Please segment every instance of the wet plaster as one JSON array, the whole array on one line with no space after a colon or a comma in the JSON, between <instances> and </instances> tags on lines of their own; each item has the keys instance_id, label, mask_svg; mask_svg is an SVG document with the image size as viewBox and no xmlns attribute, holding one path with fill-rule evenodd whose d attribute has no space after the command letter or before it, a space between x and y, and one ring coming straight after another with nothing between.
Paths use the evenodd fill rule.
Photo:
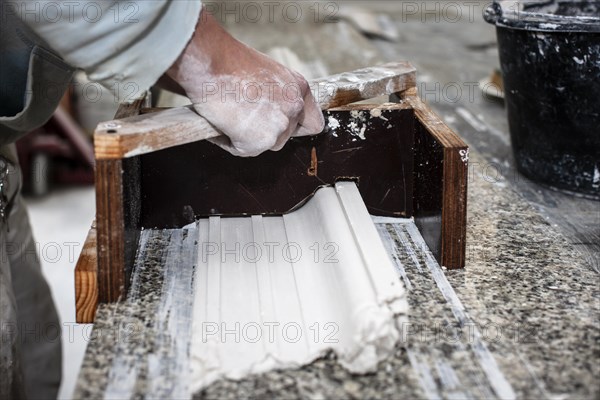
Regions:
<instances>
[{"instance_id":1,"label":"wet plaster","mask_svg":"<svg viewBox=\"0 0 600 400\"><path fill-rule=\"evenodd\" d=\"M355 373L373 372L381 360L391 353L399 338L399 328L406 319L407 305L403 283L399 280L355 183L351 182L338 182L334 187L321 187L301 208L282 216L260 216L229 218L212 217L198 221L199 246L203 251L198 255L190 366L193 391L225 378L234 380L274 370L292 369L308 364L334 350L341 365ZM236 247L242 249L239 256L234 252Z\"/></svg>"}]
</instances>

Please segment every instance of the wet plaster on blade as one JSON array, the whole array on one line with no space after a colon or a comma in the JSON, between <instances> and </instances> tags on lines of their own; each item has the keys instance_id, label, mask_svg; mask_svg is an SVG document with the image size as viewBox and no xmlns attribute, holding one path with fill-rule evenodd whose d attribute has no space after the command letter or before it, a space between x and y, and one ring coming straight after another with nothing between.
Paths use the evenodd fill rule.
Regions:
<instances>
[{"instance_id":1,"label":"wet plaster on blade","mask_svg":"<svg viewBox=\"0 0 600 400\"><path fill-rule=\"evenodd\" d=\"M376 372L378 363L392 354L400 337L399 326L406 319L407 307L404 290L354 183L338 183L335 188L323 188L301 209L282 217L211 218L199 222L199 246L191 352L191 379L193 391L198 391L222 378L238 380L253 374L298 367L309 364L333 351L341 365L352 373ZM270 254L266 253L268 243L273 250ZM288 251L295 247L295 255ZM239 258L234 253L240 249Z\"/></svg>"}]
</instances>

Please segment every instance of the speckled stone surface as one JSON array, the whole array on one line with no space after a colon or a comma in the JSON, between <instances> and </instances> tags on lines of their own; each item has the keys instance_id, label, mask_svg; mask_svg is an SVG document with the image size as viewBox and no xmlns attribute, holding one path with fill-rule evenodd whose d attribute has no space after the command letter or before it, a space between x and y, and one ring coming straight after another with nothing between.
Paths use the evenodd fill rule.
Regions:
<instances>
[{"instance_id":1,"label":"speckled stone surface","mask_svg":"<svg viewBox=\"0 0 600 400\"><path fill-rule=\"evenodd\" d=\"M188 327L192 325L190 317L193 300L193 278L194 266L188 264L187 260L194 259L197 249L197 241L190 230L175 230L143 231L128 299L123 302L99 307L74 395L75 398L125 398L147 396L158 398L181 398L187 387L182 379L187 371L187 359L190 337ZM164 265L170 265L170 269L165 269ZM182 262L181 257L185 257L186 261Z\"/></svg>"},{"instance_id":2,"label":"speckled stone surface","mask_svg":"<svg viewBox=\"0 0 600 400\"><path fill-rule=\"evenodd\" d=\"M194 398L263 398L269 396L292 398L498 398L512 394L519 398L598 398L600 391L598 381L600 352L599 299L598 275L572 247L533 209L501 179L492 181L474 173L469 189L468 264L464 271L446 271L442 282L428 266L427 257L403 226L387 224L385 228L398 250L396 263L404 269L404 281L409 290L410 320L404 331L405 343L398 345L396 352L380 364L377 373L359 376L350 374L336 363L334 353L298 370L276 371L238 381L220 381L195 394ZM75 394L75 398L120 397L154 397L152 392L164 385L148 381L144 375L149 357L157 352L156 311L163 293L161 262L149 262L135 275L143 278L134 301L99 308L94 330L102 333L89 344ZM116 341L119 326L135 327L133 335ZM157 232L155 260L162 259L161 235ZM125 373L114 362L118 358L137 373ZM401 240L408 240L413 251L406 251ZM163 382L170 387L186 383ZM119 379L127 381L119 392ZM482 162L475 152L470 159ZM452 288L459 304L448 293Z\"/></svg>"},{"instance_id":3,"label":"speckled stone surface","mask_svg":"<svg viewBox=\"0 0 600 400\"><path fill-rule=\"evenodd\" d=\"M568 240L511 189L509 182L501 176L494 180L476 173L470 183L467 246L467 269L460 271L449 271L446 275L472 317L480 325L489 327L489 345L499 365L509 379L519 397L526 398L557 397L576 398L598 398L600 391L600 344L600 278L590 262L570 245ZM483 165L484 160L476 155L472 160Z\"/></svg>"}]
</instances>

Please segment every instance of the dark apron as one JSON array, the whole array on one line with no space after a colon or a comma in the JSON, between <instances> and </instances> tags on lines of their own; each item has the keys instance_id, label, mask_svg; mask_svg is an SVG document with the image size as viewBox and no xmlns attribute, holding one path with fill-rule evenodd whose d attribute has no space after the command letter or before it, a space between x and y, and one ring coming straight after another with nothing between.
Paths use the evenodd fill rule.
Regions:
<instances>
[{"instance_id":1,"label":"dark apron","mask_svg":"<svg viewBox=\"0 0 600 400\"><path fill-rule=\"evenodd\" d=\"M39 37L17 18L17 14L10 9L8 4L0 0L0 226L4 224L13 200L7 194L9 190L5 167L7 161L17 166L17 160L10 156L15 152L6 147L25 134L42 125L49 119L59 103L72 77L74 69L51 51Z\"/></svg>"},{"instance_id":2,"label":"dark apron","mask_svg":"<svg viewBox=\"0 0 600 400\"><path fill-rule=\"evenodd\" d=\"M44 124L51 116L67 88L75 69L49 50L49 47L10 11L7 3L1 0L0 5L0 146L14 142L22 135Z\"/></svg>"},{"instance_id":3,"label":"dark apron","mask_svg":"<svg viewBox=\"0 0 600 400\"><path fill-rule=\"evenodd\" d=\"M36 252L24 206L19 196L21 180L13 142L26 133L44 124L52 115L70 82L74 69L50 51L48 47L9 10L6 2L0 0L0 247L4 257L7 244L16 244L25 251ZM26 334L20 331L2 338L0 354L0 398L39 398L56 397L61 377L61 340L30 340ZM0 259L0 323L6 326L22 323L32 326L59 326L59 320L50 294L50 290L42 275L37 257L25 257L16 253L11 257Z\"/></svg>"}]
</instances>

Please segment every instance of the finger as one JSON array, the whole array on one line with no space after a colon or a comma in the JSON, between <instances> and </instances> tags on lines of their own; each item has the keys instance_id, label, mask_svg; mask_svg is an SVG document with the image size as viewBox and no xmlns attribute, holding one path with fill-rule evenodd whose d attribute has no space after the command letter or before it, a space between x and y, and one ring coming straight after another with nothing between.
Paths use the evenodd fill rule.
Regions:
<instances>
[{"instance_id":1,"label":"finger","mask_svg":"<svg viewBox=\"0 0 600 400\"><path fill-rule=\"evenodd\" d=\"M291 129L289 127L275 139L270 141L270 144L261 143L261 141L253 140L251 136L246 139L248 140L235 141L226 136L222 136L206 139L210 142L216 145L235 156L242 157L255 157L268 150L273 150L277 151L282 148L290 137ZM294 128L298 124L294 123ZM272 138L276 138L274 134Z\"/></svg>"},{"instance_id":2,"label":"finger","mask_svg":"<svg viewBox=\"0 0 600 400\"><path fill-rule=\"evenodd\" d=\"M293 136L303 136L319 134L324 130L325 123L323 115L319 105L316 102L310 90L305 94L304 101L304 108L301 114L299 122L299 128L294 132Z\"/></svg>"},{"instance_id":3,"label":"finger","mask_svg":"<svg viewBox=\"0 0 600 400\"><path fill-rule=\"evenodd\" d=\"M277 141L273 147L269 150L278 151L282 149L288 141L294 134L297 130L299 126L297 120L292 120L285 131L279 136Z\"/></svg>"},{"instance_id":4,"label":"finger","mask_svg":"<svg viewBox=\"0 0 600 400\"><path fill-rule=\"evenodd\" d=\"M260 117L269 119L268 124L264 126L248 126L239 131L219 128L225 135L207 140L236 156L245 157L253 157L273 148L282 142L285 144L287 137L280 138L289 130L290 120L286 115L279 111L274 111L269 114ZM293 124L297 124L297 119L295 119Z\"/></svg>"}]
</instances>

